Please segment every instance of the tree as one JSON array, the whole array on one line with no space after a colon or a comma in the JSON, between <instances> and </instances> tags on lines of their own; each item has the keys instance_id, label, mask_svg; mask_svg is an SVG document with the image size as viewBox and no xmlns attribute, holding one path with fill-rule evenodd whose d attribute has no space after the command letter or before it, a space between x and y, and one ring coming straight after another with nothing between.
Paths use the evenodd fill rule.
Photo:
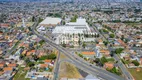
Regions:
<instances>
[{"instance_id":1,"label":"tree","mask_svg":"<svg viewBox=\"0 0 142 80\"><path fill-rule=\"evenodd\" d=\"M81 41L79 37L78 44L81 45Z\"/></svg>"},{"instance_id":2,"label":"tree","mask_svg":"<svg viewBox=\"0 0 142 80\"><path fill-rule=\"evenodd\" d=\"M38 59L39 59L37 55L32 55L32 56L36 62Z\"/></svg>"},{"instance_id":3,"label":"tree","mask_svg":"<svg viewBox=\"0 0 142 80\"><path fill-rule=\"evenodd\" d=\"M53 16L53 13L48 13L47 17L48 16Z\"/></svg>"},{"instance_id":4,"label":"tree","mask_svg":"<svg viewBox=\"0 0 142 80\"><path fill-rule=\"evenodd\" d=\"M29 63L30 61L29 57L28 59L27 57L25 60L26 63Z\"/></svg>"},{"instance_id":5,"label":"tree","mask_svg":"<svg viewBox=\"0 0 142 80\"><path fill-rule=\"evenodd\" d=\"M77 54L82 58L83 58L83 55L81 54Z\"/></svg>"},{"instance_id":6,"label":"tree","mask_svg":"<svg viewBox=\"0 0 142 80\"><path fill-rule=\"evenodd\" d=\"M86 46L86 44L84 42L82 46L84 49Z\"/></svg>"},{"instance_id":7,"label":"tree","mask_svg":"<svg viewBox=\"0 0 142 80\"><path fill-rule=\"evenodd\" d=\"M43 45L45 42L46 41L42 40L38 43L41 45Z\"/></svg>"},{"instance_id":8,"label":"tree","mask_svg":"<svg viewBox=\"0 0 142 80\"><path fill-rule=\"evenodd\" d=\"M116 69L116 67L115 67L111 69L108 69L107 67L107 71L109 71L118 75L122 75L121 74L120 70Z\"/></svg>"},{"instance_id":9,"label":"tree","mask_svg":"<svg viewBox=\"0 0 142 80\"><path fill-rule=\"evenodd\" d=\"M108 35L111 37L109 38L114 38L116 36L113 34Z\"/></svg>"},{"instance_id":10,"label":"tree","mask_svg":"<svg viewBox=\"0 0 142 80\"><path fill-rule=\"evenodd\" d=\"M33 23L35 21L35 17L33 15L32 20Z\"/></svg>"},{"instance_id":11,"label":"tree","mask_svg":"<svg viewBox=\"0 0 142 80\"><path fill-rule=\"evenodd\" d=\"M48 59L54 59L52 60L56 59L56 54L52 54L54 53L48 55Z\"/></svg>"},{"instance_id":12,"label":"tree","mask_svg":"<svg viewBox=\"0 0 142 80\"><path fill-rule=\"evenodd\" d=\"M99 57L98 59L97 57L95 60L96 63L99 63L100 61Z\"/></svg>"},{"instance_id":13,"label":"tree","mask_svg":"<svg viewBox=\"0 0 142 80\"><path fill-rule=\"evenodd\" d=\"M28 64L26 64L30 67L32 67L36 64L33 62L28 62Z\"/></svg>"},{"instance_id":14,"label":"tree","mask_svg":"<svg viewBox=\"0 0 142 80\"><path fill-rule=\"evenodd\" d=\"M28 27L29 31L32 31L31 27Z\"/></svg>"},{"instance_id":15,"label":"tree","mask_svg":"<svg viewBox=\"0 0 142 80\"><path fill-rule=\"evenodd\" d=\"M121 40L124 40L124 35L122 35Z\"/></svg>"},{"instance_id":16,"label":"tree","mask_svg":"<svg viewBox=\"0 0 142 80\"><path fill-rule=\"evenodd\" d=\"M119 48L115 50L115 53L118 54L123 53L121 52L125 49L121 48Z\"/></svg>"},{"instance_id":17,"label":"tree","mask_svg":"<svg viewBox=\"0 0 142 80\"><path fill-rule=\"evenodd\" d=\"M106 45L108 45L108 41L103 41L104 45L108 46Z\"/></svg>"},{"instance_id":18,"label":"tree","mask_svg":"<svg viewBox=\"0 0 142 80\"><path fill-rule=\"evenodd\" d=\"M97 34L97 38L98 37L101 35Z\"/></svg>"},{"instance_id":19,"label":"tree","mask_svg":"<svg viewBox=\"0 0 142 80\"><path fill-rule=\"evenodd\" d=\"M104 29L103 30L104 33L108 33L108 30Z\"/></svg>"},{"instance_id":20,"label":"tree","mask_svg":"<svg viewBox=\"0 0 142 80\"><path fill-rule=\"evenodd\" d=\"M70 22L76 22L76 20L78 17L76 14L73 18L72 17Z\"/></svg>"},{"instance_id":21,"label":"tree","mask_svg":"<svg viewBox=\"0 0 142 80\"><path fill-rule=\"evenodd\" d=\"M64 21L62 21L62 24L65 25L67 23Z\"/></svg>"},{"instance_id":22,"label":"tree","mask_svg":"<svg viewBox=\"0 0 142 80\"><path fill-rule=\"evenodd\" d=\"M21 54L20 55L20 59L24 59L25 55Z\"/></svg>"},{"instance_id":23,"label":"tree","mask_svg":"<svg viewBox=\"0 0 142 80\"><path fill-rule=\"evenodd\" d=\"M104 64L104 63L108 62L106 58L104 57L101 58L101 63Z\"/></svg>"},{"instance_id":24,"label":"tree","mask_svg":"<svg viewBox=\"0 0 142 80\"><path fill-rule=\"evenodd\" d=\"M52 53L52 54L47 55L43 56L40 57L39 60L52 59L52 60L56 59L56 55Z\"/></svg>"},{"instance_id":25,"label":"tree","mask_svg":"<svg viewBox=\"0 0 142 80\"><path fill-rule=\"evenodd\" d=\"M139 66L140 65L138 61L137 60L133 60L132 62L135 66Z\"/></svg>"},{"instance_id":26,"label":"tree","mask_svg":"<svg viewBox=\"0 0 142 80\"><path fill-rule=\"evenodd\" d=\"M64 47L66 47L66 44L64 43L61 45Z\"/></svg>"}]
</instances>

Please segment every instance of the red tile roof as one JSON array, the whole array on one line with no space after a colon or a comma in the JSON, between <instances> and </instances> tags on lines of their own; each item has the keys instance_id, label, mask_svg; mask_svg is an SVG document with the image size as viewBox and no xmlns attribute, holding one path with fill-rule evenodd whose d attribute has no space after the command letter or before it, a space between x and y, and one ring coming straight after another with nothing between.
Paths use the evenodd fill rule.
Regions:
<instances>
[{"instance_id":1,"label":"red tile roof","mask_svg":"<svg viewBox=\"0 0 142 80\"><path fill-rule=\"evenodd\" d=\"M40 68L47 68L48 66L48 64L40 64Z\"/></svg>"},{"instance_id":2,"label":"red tile roof","mask_svg":"<svg viewBox=\"0 0 142 80\"><path fill-rule=\"evenodd\" d=\"M95 52L82 52L83 55L95 55Z\"/></svg>"},{"instance_id":3,"label":"red tile roof","mask_svg":"<svg viewBox=\"0 0 142 80\"><path fill-rule=\"evenodd\" d=\"M0 64L0 67L4 67L4 64Z\"/></svg>"},{"instance_id":4,"label":"red tile roof","mask_svg":"<svg viewBox=\"0 0 142 80\"><path fill-rule=\"evenodd\" d=\"M8 67L16 67L16 64L8 64Z\"/></svg>"},{"instance_id":5,"label":"red tile roof","mask_svg":"<svg viewBox=\"0 0 142 80\"><path fill-rule=\"evenodd\" d=\"M53 60L47 59L45 60L44 61L44 62L49 63Z\"/></svg>"},{"instance_id":6,"label":"red tile roof","mask_svg":"<svg viewBox=\"0 0 142 80\"><path fill-rule=\"evenodd\" d=\"M5 23L1 23L0 26L1 27L9 27L9 24Z\"/></svg>"},{"instance_id":7,"label":"red tile roof","mask_svg":"<svg viewBox=\"0 0 142 80\"><path fill-rule=\"evenodd\" d=\"M112 69L114 67L114 63L113 63L108 62L104 64L104 67L110 69Z\"/></svg>"},{"instance_id":8,"label":"red tile roof","mask_svg":"<svg viewBox=\"0 0 142 80\"><path fill-rule=\"evenodd\" d=\"M8 71L12 71L14 69L10 67L6 67L2 69L4 70L4 72Z\"/></svg>"}]
</instances>

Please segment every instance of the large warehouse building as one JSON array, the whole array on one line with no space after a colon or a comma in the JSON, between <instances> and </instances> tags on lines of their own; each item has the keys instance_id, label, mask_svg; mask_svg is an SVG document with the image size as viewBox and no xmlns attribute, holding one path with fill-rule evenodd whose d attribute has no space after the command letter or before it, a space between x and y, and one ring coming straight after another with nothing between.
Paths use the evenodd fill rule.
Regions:
<instances>
[{"instance_id":1,"label":"large warehouse building","mask_svg":"<svg viewBox=\"0 0 142 80\"><path fill-rule=\"evenodd\" d=\"M55 39L54 39L57 44L65 44L77 46L80 44L77 42L82 41L80 42L87 41L95 41L95 38L93 36L97 35L97 33L95 33L90 30L90 26L89 28L87 21L86 23L86 19L79 18L75 21L77 22L70 22L65 24L67 25L63 26L59 26L55 27L55 28L52 33L53 34Z\"/></svg>"},{"instance_id":2,"label":"large warehouse building","mask_svg":"<svg viewBox=\"0 0 142 80\"><path fill-rule=\"evenodd\" d=\"M39 25L40 26L48 27L55 26L59 25L61 22L61 18L58 18L46 17L47 18L43 20Z\"/></svg>"}]
</instances>

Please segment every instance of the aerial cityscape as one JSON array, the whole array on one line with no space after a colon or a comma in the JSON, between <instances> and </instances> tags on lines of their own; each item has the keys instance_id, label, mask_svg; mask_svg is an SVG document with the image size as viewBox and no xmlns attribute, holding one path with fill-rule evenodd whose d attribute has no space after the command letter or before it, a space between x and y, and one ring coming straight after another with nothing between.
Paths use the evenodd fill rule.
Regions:
<instances>
[{"instance_id":1,"label":"aerial cityscape","mask_svg":"<svg viewBox=\"0 0 142 80\"><path fill-rule=\"evenodd\" d=\"M142 0L0 0L0 80L142 80Z\"/></svg>"}]
</instances>

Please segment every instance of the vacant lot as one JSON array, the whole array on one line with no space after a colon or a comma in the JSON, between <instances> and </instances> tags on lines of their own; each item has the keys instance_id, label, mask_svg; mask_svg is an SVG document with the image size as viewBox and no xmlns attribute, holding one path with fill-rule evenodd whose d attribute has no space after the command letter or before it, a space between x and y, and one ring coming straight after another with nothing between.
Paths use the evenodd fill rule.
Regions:
<instances>
[{"instance_id":1,"label":"vacant lot","mask_svg":"<svg viewBox=\"0 0 142 80\"><path fill-rule=\"evenodd\" d=\"M60 78L64 77L71 78L82 78L82 77L75 66L71 64L64 62L65 63L61 63L60 69L59 72L59 76Z\"/></svg>"},{"instance_id":2,"label":"vacant lot","mask_svg":"<svg viewBox=\"0 0 142 80\"><path fill-rule=\"evenodd\" d=\"M139 72L135 69L129 69L130 72L135 79L136 80L142 80L142 70L141 68Z\"/></svg>"},{"instance_id":3,"label":"vacant lot","mask_svg":"<svg viewBox=\"0 0 142 80\"><path fill-rule=\"evenodd\" d=\"M67 58L64 54L60 53L60 58L63 59Z\"/></svg>"}]
</instances>

